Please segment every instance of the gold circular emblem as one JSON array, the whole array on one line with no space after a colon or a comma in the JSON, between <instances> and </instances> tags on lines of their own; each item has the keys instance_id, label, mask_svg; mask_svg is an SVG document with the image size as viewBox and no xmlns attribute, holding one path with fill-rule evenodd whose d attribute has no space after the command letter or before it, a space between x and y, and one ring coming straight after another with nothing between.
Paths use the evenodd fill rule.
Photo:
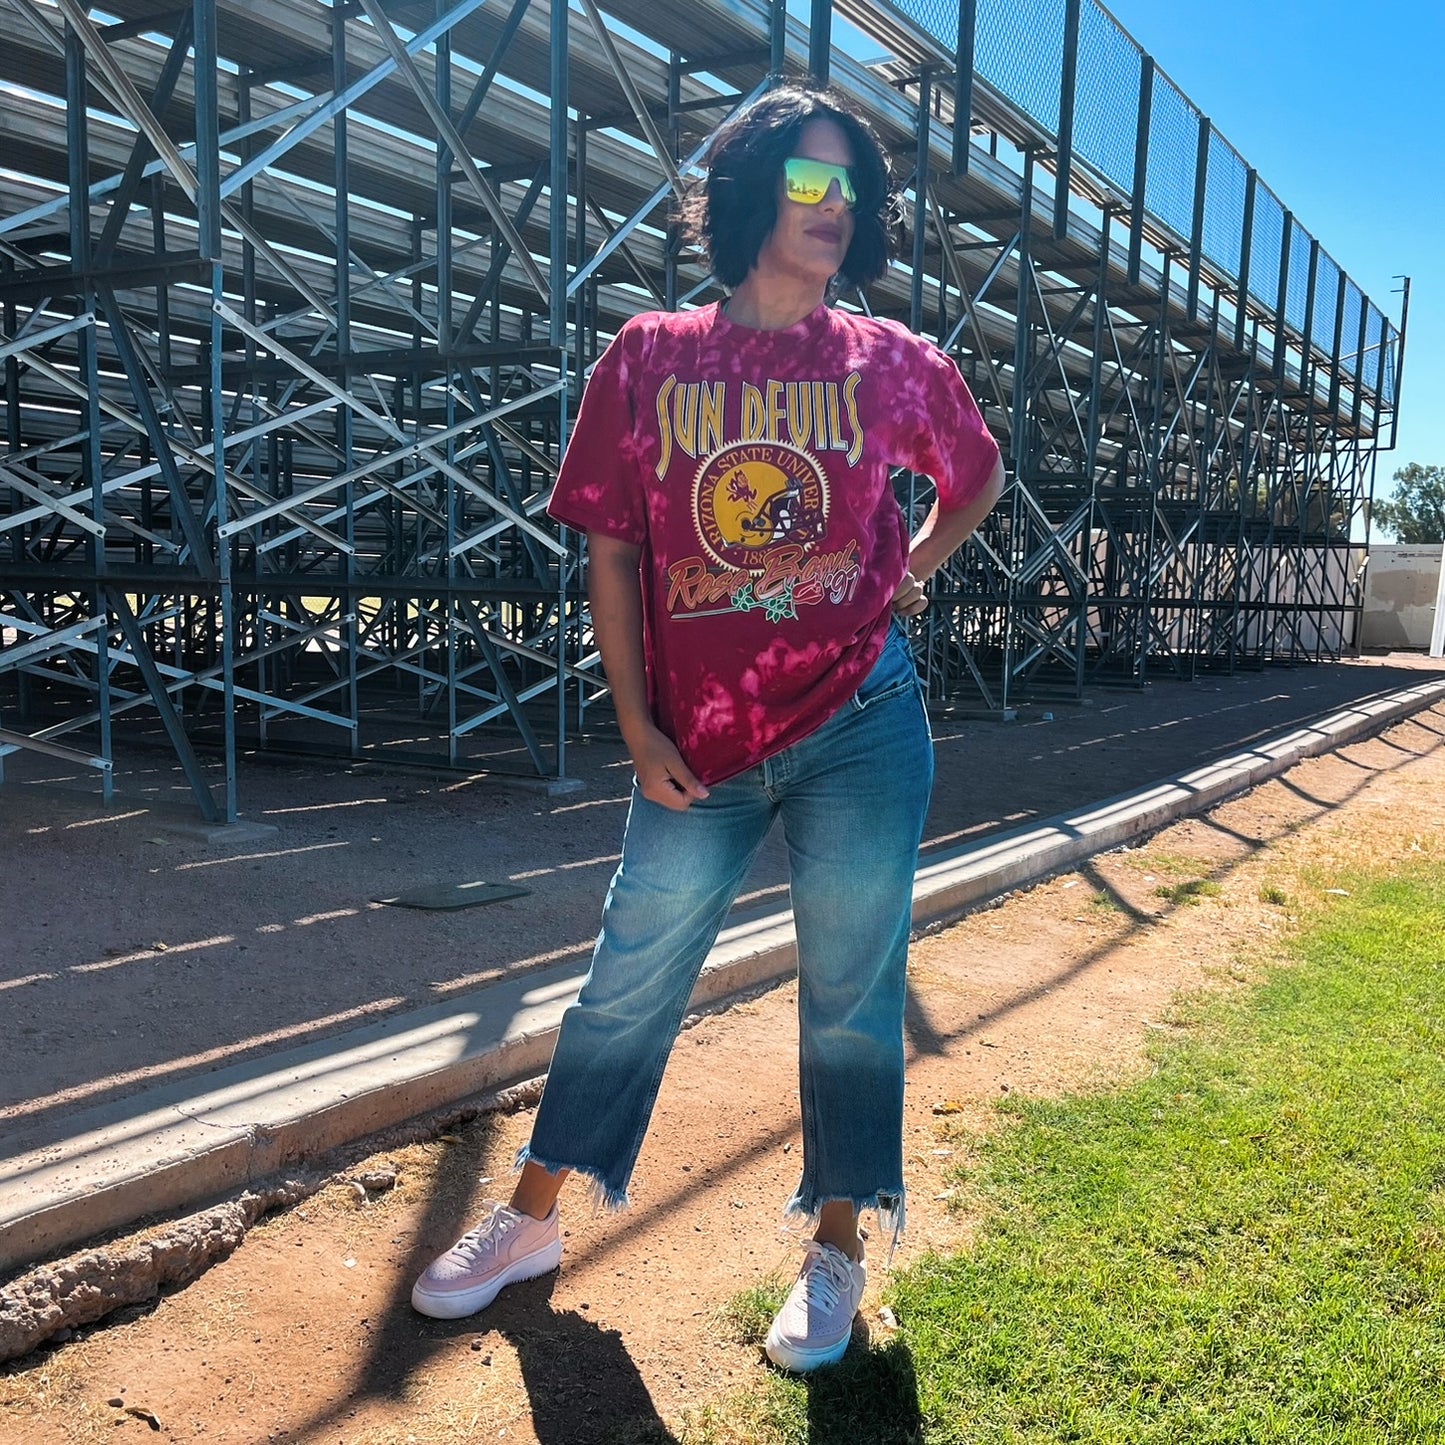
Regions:
<instances>
[{"instance_id":1,"label":"gold circular emblem","mask_svg":"<svg viewBox=\"0 0 1445 1445\"><path fill-rule=\"evenodd\" d=\"M694 522L703 547L721 566L761 573L769 550L784 543L809 548L822 537L827 523L828 492L826 479L812 456L786 443L760 441L728 444L704 460L695 479L693 491Z\"/></svg>"}]
</instances>

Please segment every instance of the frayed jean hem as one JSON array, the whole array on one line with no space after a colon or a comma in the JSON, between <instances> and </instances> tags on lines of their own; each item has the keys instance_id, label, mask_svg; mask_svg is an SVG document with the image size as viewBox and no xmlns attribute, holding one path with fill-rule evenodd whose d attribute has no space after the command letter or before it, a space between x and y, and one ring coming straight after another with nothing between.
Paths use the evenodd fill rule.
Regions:
<instances>
[{"instance_id":1,"label":"frayed jean hem","mask_svg":"<svg viewBox=\"0 0 1445 1445\"><path fill-rule=\"evenodd\" d=\"M519 1149L513 1164L514 1172L518 1172L528 1163L534 1164L554 1177L565 1171L583 1177L589 1184L589 1199L595 1213L615 1213L631 1208L631 1202L627 1189L609 1186L597 1170L585 1165L545 1159L535 1154L528 1144Z\"/></svg>"},{"instance_id":2,"label":"frayed jean hem","mask_svg":"<svg viewBox=\"0 0 1445 1445\"><path fill-rule=\"evenodd\" d=\"M888 1262L890 1266L905 1228L906 1218L905 1189L881 1190L872 1194L855 1196L825 1196L816 1192L805 1193L801 1185L784 1208L785 1219L801 1222L805 1228L817 1228L824 1205L836 1202L849 1202L857 1215L871 1209L875 1214L880 1237L889 1239Z\"/></svg>"}]
</instances>

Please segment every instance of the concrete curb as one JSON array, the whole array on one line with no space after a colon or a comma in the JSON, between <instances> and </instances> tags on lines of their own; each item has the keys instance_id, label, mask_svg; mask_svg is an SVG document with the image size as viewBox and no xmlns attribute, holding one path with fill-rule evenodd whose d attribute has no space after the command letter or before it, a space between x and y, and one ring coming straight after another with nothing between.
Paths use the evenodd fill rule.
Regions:
<instances>
[{"instance_id":1,"label":"concrete curb","mask_svg":"<svg viewBox=\"0 0 1445 1445\"><path fill-rule=\"evenodd\" d=\"M0 1161L0 1275L149 1215L196 1207L248 1187L291 1164L478 1093L542 1073L548 1064L560 1019L586 972L587 957L579 956L446 1002L345 1033L86 1111L74 1117L71 1138L28 1149L21 1129L10 1137L11 1156ZM913 912L915 929L945 923L990 897L1063 871L1084 859L1216 805L1284 771L1303 758L1346 745L1445 698L1445 683L1435 681L1370 699L1222 760L1078 812L985 838L971 845L925 856L916 875ZM797 964L791 914L773 909L735 912L706 963L691 1003L696 1010L788 975Z\"/></svg>"}]
</instances>

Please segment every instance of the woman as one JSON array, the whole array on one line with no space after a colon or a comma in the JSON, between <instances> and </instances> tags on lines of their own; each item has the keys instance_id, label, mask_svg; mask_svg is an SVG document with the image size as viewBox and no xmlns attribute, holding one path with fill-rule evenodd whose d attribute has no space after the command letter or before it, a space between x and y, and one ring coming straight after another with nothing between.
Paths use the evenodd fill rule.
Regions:
<instances>
[{"instance_id":1,"label":"woman","mask_svg":"<svg viewBox=\"0 0 1445 1445\"><path fill-rule=\"evenodd\" d=\"M766 1342L774 1362L801 1372L842 1358L865 1282L858 1212L871 1207L895 1240L902 1228L903 1011L913 872L932 780L932 747L909 644L899 620L927 607L923 585L986 516L1003 484L999 454L953 362L902 326L829 308L833 285L866 286L886 269L891 198L883 151L867 126L836 93L788 88L773 91L719 131L687 217L729 299L686 314L644 314L627 323L594 368L549 509L556 520L587 533L592 624L636 776L620 865L609 890L590 974L563 1024L515 1191L418 1279L412 1303L425 1314L455 1318L484 1308L504 1285L559 1266L557 1195L569 1171L587 1175L604 1205L621 1208L663 1071L698 971L775 816L784 820L798 940L803 1173L787 1209L815 1225L799 1277ZM889 479L898 465L932 476L939 500L911 541Z\"/></svg>"}]
</instances>

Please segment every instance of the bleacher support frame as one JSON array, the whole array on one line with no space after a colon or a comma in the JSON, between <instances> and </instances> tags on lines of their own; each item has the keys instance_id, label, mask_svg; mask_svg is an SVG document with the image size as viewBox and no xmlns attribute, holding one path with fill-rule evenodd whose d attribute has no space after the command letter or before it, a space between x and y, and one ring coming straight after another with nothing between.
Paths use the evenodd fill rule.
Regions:
<instances>
[{"instance_id":1,"label":"bleacher support frame","mask_svg":"<svg viewBox=\"0 0 1445 1445\"><path fill-rule=\"evenodd\" d=\"M838 300L906 321L955 355L1004 449L1011 483L994 517L938 580L918 641L931 698L996 712L1029 697L1079 697L1086 686L1334 658L1349 644L1358 598L1355 534L1373 491L1377 451L1393 444L1408 298L1397 330L1095 0L810 0L805 21L779 0L429 0L106 0L0 0L8 38L0 59L0 582L0 761L21 748L96 768L108 796L118 739L160 738L175 754L204 817L239 816L238 759L251 747L436 762L565 779L568 737L590 726L605 687L585 608L580 540L552 526L543 509L586 370L626 316L720 296L669 212L717 124L780 76L825 75L862 104L888 146L905 193L900 260L869 296ZM900 501L917 515L931 500L927 479L899 476Z\"/></svg>"}]
</instances>

